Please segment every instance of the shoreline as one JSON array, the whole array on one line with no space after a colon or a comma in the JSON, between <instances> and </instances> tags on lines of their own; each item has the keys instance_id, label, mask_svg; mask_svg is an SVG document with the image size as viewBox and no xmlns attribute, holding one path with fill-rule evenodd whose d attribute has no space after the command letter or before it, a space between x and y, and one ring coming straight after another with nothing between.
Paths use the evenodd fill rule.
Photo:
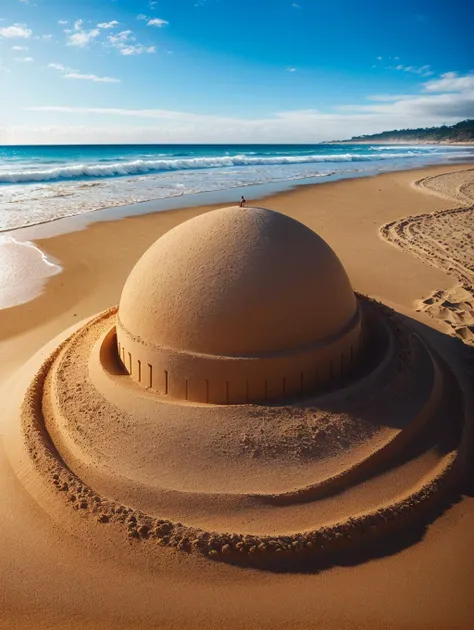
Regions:
<instances>
[{"instance_id":1,"label":"shoreline","mask_svg":"<svg viewBox=\"0 0 474 630\"><path fill-rule=\"evenodd\" d=\"M118 221L129 218L201 208L210 209L235 202L234 188L224 190L199 193L164 199L110 207L50 220L40 223L0 232L0 256L2 252L1 236L9 237L10 250L17 250L10 258L3 247L2 270L0 274L0 288L11 284L11 279L20 273L23 266L20 255L26 244L35 247L41 254L41 259L29 259L35 280L31 285L30 290L24 288L11 298L0 303L0 308L12 307L27 303L40 296L45 284L51 275L51 267L56 267L57 273L62 274L61 261L48 255L37 242L45 239L86 229L97 223ZM371 180L397 173L402 174L413 173L414 181L419 178L416 173L438 173L440 169L451 172L462 168L474 168L474 162L461 162L456 164L429 166L418 169L391 170L387 172L340 177L335 176L320 178L325 180L300 183L291 181L268 184L247 186L247 191L255 193L254 202L261 203L279 196L296 193L303 190L335 185L340 182L350 182L360 180Z\"/></svg>"},{"instance_id":2,"label":"shoreline","mask_svg":"<svg viewBox=\"0 0 474 630\"><path fill-rule=\"evenodd\" d=\"M0 311L0 325L3 319L3 339L10 337L19 324L26 331L33 312L38 324L56 320L57 313L51 313L50 296L58 295L66 298L65 310L68 314L67 325L116 304L121 290L120 281L131 268L130 258L134 261L162 234L183 221L226 204L217 202L212 204L183 206L164 211L148 205L145 212L140 204L122 207L118 217L116 208L95 213L94 220L84 220L86 214L64 219L35 228L21 228L21 241L31 242L48 259L61 267L60 274L44 278L41 288L30 300ZM419 191L413 185L419 178L474 168L474 162L465 165L430 167L424 169L390 172L369 177L351 178L323 184L300 186L277 194L259 198L255 202L297 218L322 235L330 244L340 242L349 252L341 258L346 267L352 268L352 281L358 291L369 292L364 286L367 275L364 262L369 253L354 241L350 230L359 228L358 216L365 217L376 211L377 219L369 222L366 227L377 231L375 246L382 242L377 230L381 225L413 213L419 214L458 205L444 197ZM409 307L422 296L423 283L408 277L393 279L393 294L389 299L392 303ZM100 309L84 308L85 300L80 298L91 295L105 276L112 278L101 296ZM447 290L455 281L438 270L432 269L431 290L440 289ZM370 292L374 297L384 296L385 280ZM400 197L400 185L404 187L402 198L407 197L398 211L393 195ZM394 247L390 257L398 260L399 254ZM129 230L137 231L138 238L129 238ZM354 225L349 230L340 229L345 225ZM74 309L75 303L81 303L84 307ZM413 194L418 207L413 208ZM375 247L378 256L383 254ZM111 233L117 236L110 240Z\"/></svg>"},{"instance_id":3,"label":"shoreline","mask_svg":"<svg viewBox=\"0 0 474 630\"><path fill-rule=\"evenodd\" d=\"M84 222L88 224L86 217L90 216L92 221L105 219L95 218L98 213L107 213L107 218L119 218L135 215L135 209L142 208L143 213L203 205L211 205L239 200L240 195L233 192L243 190L257 200L266 198L271 195L292 191L301 187L326 184L347 180L376 177L387 173L408 172L441 167L463 166L473 164L472 159L460 159L437 163L418 165L408 168L404 165L399 168L374 169L362 172L358 171L341 173L335 172L323 175L302 177L297 179L284 179L271 182L252 184L243 184L229 188L215 189L166 197L102 207L44 220L11 228L0 228L0 235L19 232L58 222L83 218ZM149 210L151 204L158 207ZM372 143L358 143L362 144L374 144Z\"/></svg>"}]
</instances>

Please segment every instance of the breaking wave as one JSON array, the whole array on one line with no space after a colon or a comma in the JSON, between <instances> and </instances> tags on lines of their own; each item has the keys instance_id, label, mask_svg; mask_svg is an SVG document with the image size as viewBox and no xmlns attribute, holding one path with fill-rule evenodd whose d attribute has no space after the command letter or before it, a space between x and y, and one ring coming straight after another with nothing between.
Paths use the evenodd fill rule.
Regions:
<instances>
[{"instance_id":1,"label":"breaking wave","mask_svg":"<svg viewBox=\"0 0 474 630\"><path fill-rule=\"evenodd\" d=\"M0 172L0 184L27 183L102 177L117 177L131 175L137 175L156 172L223 168L245 166L266 166L319 163L379 161L385 159L404 159L416 156L417 152L410 152L373 155L351 153L339 154L263 157L254 157L247 155L190 158L184 159L139 160L102 164L76 164L48 169L28 170L15 170Z\"/></svg>"}]
</instances>

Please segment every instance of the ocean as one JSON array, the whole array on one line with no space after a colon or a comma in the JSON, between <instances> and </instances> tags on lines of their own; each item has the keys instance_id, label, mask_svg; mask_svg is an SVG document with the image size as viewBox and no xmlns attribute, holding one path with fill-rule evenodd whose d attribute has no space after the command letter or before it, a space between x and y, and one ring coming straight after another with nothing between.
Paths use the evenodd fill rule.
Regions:
<instances>
[{"instance_id":1,"label":"ocean","mask_svg":"<svg viewBox=\"0 0 474 630\"><path fill-rule=\"evenodd\" d=\"M0 231L6 231L100 209L197 193L235 189L235 200L239 200L249 185L281 183L281 189L299 183L325 181L333 179L369 175L387 171L421 167L426 165L474 160L474 147L430 145L224 145L114 145L8 146L0 147Z\"/></svg>"}]
</instances>

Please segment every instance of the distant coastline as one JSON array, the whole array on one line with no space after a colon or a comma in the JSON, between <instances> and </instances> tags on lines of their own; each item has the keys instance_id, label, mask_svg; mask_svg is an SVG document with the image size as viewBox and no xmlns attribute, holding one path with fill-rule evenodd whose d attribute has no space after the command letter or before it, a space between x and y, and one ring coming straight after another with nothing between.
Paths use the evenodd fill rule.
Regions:
<instances>
[{"instance_id":1,"label":"distant coastline","mask_svg":"<svg viewBox=\"0 0 474 630\"><path fill-rule=\"evenodd\" d=\"M375 134L367 134L360 136L353 136L352 138L338 141L334 141L326 144L349 144L353 145L378 144L395 145L399 144L422 145L445 145L470 146L474 144L474 119L468 119L450 126L444 125L437 127L433 127L410 129L391 130Z\"/></svg>"},{"instance_id":2,"label":"distant coastline","mask_svg":"<svg viewBox=\"0 0 474 630\"><path fill-rule=\"evenodd\" d=\"M441 141L429 140L414 140L408 137L402 138L390 140L371 140L367 139L361 140L355 140L355 139L326 142L322 144L355 145L371 145L375 144L386 145L403 145L410 144L411 146L420 145L434 145L457 146L474 146L474 140L462 141L455 141L445 140Z\"/></svg>"}]
</instances>

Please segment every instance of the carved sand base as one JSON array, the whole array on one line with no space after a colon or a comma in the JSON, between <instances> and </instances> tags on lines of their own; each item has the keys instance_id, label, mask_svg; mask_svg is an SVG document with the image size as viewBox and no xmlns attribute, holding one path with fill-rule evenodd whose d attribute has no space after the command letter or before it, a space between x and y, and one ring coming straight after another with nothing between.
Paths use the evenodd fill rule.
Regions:
<instances>
[{"instance_id":1,"label":"carved sand base","mask_svg":"<svg viewBox=\"0 0 474 630\"><path fill-rule=\"evenodd\" d=\"M114 523L122 529L124 537L148 545L161 545L232 562L271 568L317 561L333 553L343 553L385 537L396 537L414 524L423 524L460 484L471 447L472 433L463 393L453 373L399 315L384 306L359 295L367 323L365 335L366 358L359 370L331 392L319 395L314 391L282 406L253 405L223 406L168 402L134 384L111 354L115 309L101 314L60 345L41 367L27 391L21 410L21 425L28 452L42 478L64 502L64 509L76 510L104 527ZM171 444L177 459L168 470L165 456L174 430L190 436L189 444ZM135 435L143 435L143 457L134 461ZM212 468L213 476L207 476L198 454L205 453L207 468ZM169 406L179 421L167 429ZM238 416L244 428L228 432L226 422L234 428ZM120 440L131 439L127 448L120 449ZM191 453L193 441L198 442L195 456Z\"/></svg>"}]
</instances>

